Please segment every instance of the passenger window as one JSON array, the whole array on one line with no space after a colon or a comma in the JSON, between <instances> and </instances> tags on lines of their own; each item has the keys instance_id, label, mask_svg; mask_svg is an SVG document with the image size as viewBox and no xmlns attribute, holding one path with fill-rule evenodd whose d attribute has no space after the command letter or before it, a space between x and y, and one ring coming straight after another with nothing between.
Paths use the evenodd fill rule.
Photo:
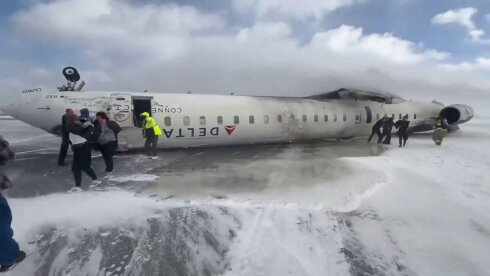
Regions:
<instances>
[{"instance_id":1,"label":"passenger window","mask_svg":"<svg viewBox=\"0 0 490 276\"><path fill-rule=\"evenodd\" d=\"M392 118L395 119L395 114L392 114Z\"/></svg>"},{"instance_id":2,"label":"passenger window","mask_svg":"<svg viewBox=\"0 0 490 276\"><path fill-rule=\"evenodd\" d=\"M380 119L380 115L378 114L376 114L376 119L379 120Z\"/></svg>"},{"instance_id":3,"label":"passenger window","mask_svg":"<svg viewBox=\"0 0 490 276\"><path fill-rule=\"evenodd\" d=\"M165 126L171 126L171 118L167 116L167 117L164 118L164 122Z\"/></svg>"},{"instance_id":4,"label":"passenger window","mask_svg":"<svg viewBox=\"0 0 490 276\"><path fill-rule=\"evenodd\" d=\"M346 114L343 114L343 121L346 121L347 119L347 118Z\"/></svg>"},{"instance_id":5,"label":"passenger window","mask_svg":"<svg viewBox=\"0 0 490 276\"><path fill-rule=\"evenodd\" d=\"M268 115L264 115L264 123L267 124L269 123L269 116Z\"/></svg>"},{"instance_id":6,"label":"passenger window","mask_svg":"<svg viewBox=\"0 0 490 276\"><path fill-rule=\"evenodd\" d=\"M417 116L414 112L414 117L412 118L417 119Z\"/></svg>"},{"instance_id":7,"label":"passenger window","mask_svg":"<svg viewBox=\"0 0 490 276\"><path fill-rule=\"evenodd\" d=\"M234 124L239 124L239 116L235 115L234 118Z\"/></svg>"},{"instance_id":8,"label":"passenger window","mask_svg":"<svg viewBox=\"0 0 490 276\"><path fill-rule=\"evenodd\" d=\"M249 122L250 124L254 124L254 116L249 116Z\"/></svg>"},{"instance_id":9,"label":"passenger window","mask_svg":"<svg viewBox=\"0 0 490 276\"><path fill-rule=\"evenodd\" d=\"M278 115L277 118L277 120L280 124L282 121L282 115Z\"/></svg>"},{"instance_id":10,"label":"passenger window","mask_svg":"<svg viewBox=\"0 0 490 276\"><path fill-rule=\"evenodd\" d=\"M324 122L328 122L328 115L324 115Z\"/></svg>"},{"instance_id":11,"label":"passenger window","mask_svg":"<svg viewBox=\"0 0 490 276\"><path fill-rule=\"evenodd\" d=\"M292 113L289 117L289 121L292 122L293 122L295 118L293 114Z\"/></svg>"},{"instance_id":12,"label":"passenger window","mask_svg":"<svg viewBox=\"0 0 490 276\"><path fill-rule=\"evenodd\" d=\"M337 122L337 114L334 114L334 122Z\"/></svg>"},{"instance_id":13,"label":"passenger window","mask_svg":"<svg viewBox=\"0 0 490 276\"><path fill-rule=\"evenodd\" d=\"M217 123L218 125L222 125L223 123L223 117L221 116L217 116Z\"/></svg>"},{"instance_id":14,"label":"passenger window","mask_svg":"<svg viewBox=\"0 0 490 276\"><path fill-rule=\"evenodd\" d=\"M356 121L359 121L360 120L360 116L358 115L356 115L355 118Z\"/></svg>"},{"instance_id":15,"label":"passenger window","mask_svg":"<svg viewBox=\"0 0 490 276\"><path fill-rule=\"evenodd\" d=\"M403 119L402 118L402 114L399 114L399 120Z\"/></svg>"},{"instance_id":16,"label":"passenger window","mask_svg":"<svg viewBox=\"0 0 490 276\"><path fill-rule=\"evenodd\" d=\"M318 115L314 115L314 122L318 122Z\"/></svg>"},{"instance_id":17,"label":"passenger window","mask_svg":"<svg viewBox=\"0 0 490 276\"><path fill-rule=\"evenodd\" d=\"M190 120L189 116L184 116L183 118L183 122L184 126L189 126L190 124Z\"/></svg>"},{"instance_id":18,"label":"passenger window","mask_svg":"<svg viewBox=\"0 0 490 276\"><path fill-rule=\"evenodd\" d=\"M302 116L303 122L307 122L307 115L304 115Z\"/></svg>"},{"instance_id":19,"label":"passenger window","mask_svg":"<svg viewBox=\"0 0 490 276\"><path fill-rule=\"evenodd\" d=\"M206 124L206 120L205 116L200 116L199 122L200 120L200 125L205 125Z\"/></svg>"}]
</instances>

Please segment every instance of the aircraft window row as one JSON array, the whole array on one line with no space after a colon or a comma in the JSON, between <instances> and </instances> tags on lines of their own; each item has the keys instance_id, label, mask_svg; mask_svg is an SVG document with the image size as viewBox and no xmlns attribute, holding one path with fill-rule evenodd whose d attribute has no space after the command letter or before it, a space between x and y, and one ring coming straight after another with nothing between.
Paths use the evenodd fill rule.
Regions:
<instances>
[{"instance_id":1,"label":"aircraft window row","mask_svg":"<svg viewBox=\"0 0 490 276\"><path fill-rule=\"evenodd\" d=\"M190 116L183 116L183 126L190 126ZM172 122L171 117L167 116L164 119L164 126L171 126ZM199 116L199 125L206 125L206 116ZM217 125L223 125L224 121L222 116L217 116ZM269 115L264 115L263 119L265 124L269 124L270 120ZM249 117L249 124L255 124L255 118L252 114ZM239 116L235 115L233 120L234 124L240 124ZM277 122L282 124L283 120L283 115L277 115ZM314 123L319 121L319 116L314 114L313 119ZM308 120L307 115L302 115L302 121L307 122ZM329 122L329 116L324 114L324 122ZM292 113L289 117L290 122L294 121L295 117ZM333 114L333 121L337 123L337 114ZM347 115L343 113L343 121L347 121ZM357 121L361 118L358 114L355 117ZM379 118L379 114L377 114L377 118ZM416 116L414 113L414 119Z\"/></svg>"}]
</instances>

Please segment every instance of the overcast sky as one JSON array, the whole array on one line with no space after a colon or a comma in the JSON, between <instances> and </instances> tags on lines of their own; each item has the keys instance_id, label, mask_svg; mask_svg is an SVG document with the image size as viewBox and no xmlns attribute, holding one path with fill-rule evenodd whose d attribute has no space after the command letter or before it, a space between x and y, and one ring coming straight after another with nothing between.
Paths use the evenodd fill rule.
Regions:
<instances>
[{"instance_id":1,"label":"overcast sky","mask_svg":"<svg viewBox=\"0 0 490 276\"><path fill-rule=\"evenodd\" d=\"M2 92L12 92L31 87L55 88L64 81L60 69L69 65L77 67L90 90L102 89L140 91L146 89L157 92L231 93L253 95L309 95L341 87L353 87L386 90L408 97L451 96L469 94L489 95L490 83L490 1L484 0L259 0L198 0L170 1L148 0L0 0L0 88Z\"/></svg>"}]
</instances>

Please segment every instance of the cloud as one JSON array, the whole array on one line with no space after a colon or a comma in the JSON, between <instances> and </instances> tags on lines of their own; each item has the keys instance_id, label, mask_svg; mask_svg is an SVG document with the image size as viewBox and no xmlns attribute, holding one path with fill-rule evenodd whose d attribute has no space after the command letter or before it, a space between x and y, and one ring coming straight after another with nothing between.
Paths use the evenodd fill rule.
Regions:
<instances>
[{"instance_id":1,"label":"cloud","mask_svg":"<svg viewBox=\"0 0 490 276\"><path fill-rule=\"evenodd\" d=\"M276 17L283 18L291 18L299 20L305 20L309 18L320 19L329 13L339 8L367 1L368 0L304 0L300 1L294 0L234 0L234 7L239 11L251 11L260 18Z\"/></svg>"},{"instance_id":2,"label":"cloud","mask_svg":"<svg viewBox=\"0 0 490 276\"><path fill-rule=\"evenodd\" d=\"M137 55L143 50L157 58L168 59L183 55L187 47L187 37L206 31L221 30L225 24L219 16L212 14L204 14L189 6L179 6L174 4L162 5L155 5L149 4L137 7L123 1L101 0L63 0L45 3L38 3L31 10L19 12L12 17L11 21L17 33L36 40L54 44L81 45L91 54L101 54L97 57L120 54ZM163 49L161 45L167 45Z\"/></svg>"},{"instance_id":3,"label":"cloud","mask_svg":"<svg viewBox=\"0 0 490 276\"><path fill-rule=\"evenodd\" d=\"M481 57L477 58L476 58L473 62L465 62L458 64L442 64L441 67L447 70L452 71L458 72L465 71L487 71L483 73L487 74L490 73L490 58Z\"/></svg>"},{"instance_id":4,"label":"cloud","mask_svg":"<svg viewBox=\"0 0 490 276\"><path fill-rule=\"evenodd\" d=\"M352 54L357 53L361 55L374 55L384 60L399 63L416 63L426 61L433 59L440 60L447 58L448 54L432 50L419 52L414 43L404 40L398 38L389 33L364 35L362 28L357 28L350 26L342 25L341 27L322 33L315 34L312 40L311 45L317 47L322 47L334 52L346 52Z\"/></svg>"},{"instance_id":5,"label":"cloud","mask_svg":"<svg viewBox=\"0 0 490 276\"><path fill-rule=\"evenodd\" d=\"M450 10L444 13L441 13L434 16L431 21L434 24L438 25L453 24L457 24L462 26L466 28L470 37L473 41L477 41L481 39L481 37L486 33L482 30L477 28L474 23L473 18L479 11L475 8L470 7L464 8L454 10Z\"/></svg>"},{"instance_id":6,"label":"cloud","mask_svg":"<svg viewBox=\"0 0 490 276\"><path fill-rule=\"evenodd\" d=\"M233 92L237 94L303 96L339 88L343 86L387 90L411 97L427 97L429 91L436 93L459 93L461 84L478 91L490 88L489 79L470 70L462 71L448 70L447 54L398 37L391 33L365 33L362 28L347 25L320 31L312 35L308 43L295 38L292 31L293 23L287 20L266 20L259 18L248 26L230 26L226 24L226 14L201 11L194 7L173 4L157 5L142 5L131 2L117 2L110 0L58 0L39 4L13 15L10 26L20 40L33 45L41 43L54 49L52 55L58 59L69 56L71 65L77 66L89 90L142 91L146 89L155 92L183 92L190 91L223 94ZM41 83L53 89L63 82L63 76L57 75L63 65L53 62L32 65L29 75L36 84L45 72L52 72L52 76L46 76ZM25 74L27 65L12 66L8 78L0 75L0 89L24 89L29 78ZM76 16L68 15L67 11L76 11ZM57 56L57 48L64 53Z\"/></svg>"},{"instance_id":7,"label":"cloud","mask_svg":"<svg viewBox=\"0 0 490 276\"><path fill-rule=\"evenodd\" d=\"M260 22L252 27L246 28L241 28L236 37L239 42L245 42L251 39L264 40L271 40L287 38L291 33L291 27L287 23L283 22Z\"/></svg>"}]
</instances>

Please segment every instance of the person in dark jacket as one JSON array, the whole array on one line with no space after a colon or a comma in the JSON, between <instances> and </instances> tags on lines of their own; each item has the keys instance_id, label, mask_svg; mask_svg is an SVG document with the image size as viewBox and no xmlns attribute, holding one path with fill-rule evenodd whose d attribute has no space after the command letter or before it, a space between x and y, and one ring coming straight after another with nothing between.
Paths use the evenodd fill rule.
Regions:
<instances>
[{"instance_id":1,"label":"person in dark jacket","mask_svg":"<svg viewBox=\"0 0 490 276\"><path fill-rule=\"evenodd\" d=\"M408 115L405 115L402 119L397 121L394 126L397 128L397 134L399 138L399 147L405 146L408 139L408 127L410 123L410 121L408 121Z\"/></svg>"},{"instance_id":2,"label":"person in dark jacket","mask_svg":"<svg viewBox=\"0 0 490 276\"><path fill-rule=\"evenodd\" d=\"M61 133L62 141L59 154L58 163L59 166L63 166L67 165L65 161L70 141L69 140L69 133L66 128L67 118L69 116L75 112L70 108L69 108L64 112L66 112L62 117L61 129Z\"/></svg>"},{"instance_id":3,"label":"person in dark jacket","mask_svg":"<svg viewBox=\"0 0 490 276\"><path fill-rule=\"evenodd\" d=\"M0 135L0 272L4 272L13 269L15 266L26 258L26 253L20 250L18 243L13 238L13 231L11 227L12 219L12 213L9 205L3 194L4 191L12 186L12 184L5 174L2 167L9 161L14 159L14 153L10 150L8 142Z\"/></svg>"},{"instance_id":4,"label":"person in dark jacket","mask_svg":"<svg viewBox=\"0 0 490 276\"><path fill-rule=\"evenodd\" d=\"M372 130L372 132L368 139L368 143L370 142L374 135L376 135L378 136L378 140L377 143L381 143L382 134L381 129L385 120L388 118L386 117L384 117L380 119L373 125Z\"/></svg>"},{"instance_id":5,"label":"person in dark jacket","mask_svg":"<svg viewBox=\"0 0 490 276\"><path fill-rule=\"evenodd\" d=\"M99 112L96 114L97 122L95 129L95 136L99 138L97 138L97 148L101 151L106 167L106 171L109 175L113 170L113 157L118 146L118 135L122 128L114 121L110 120L105 112Z\"/></svg>"},{"instance_id":6,"label":"person in dark jacket","mask_svg":"<svg viewBox=\"0 0 490 276\"><path fill-rule=\"evenodd\" d=\"M92 178L91 188L98 186L101 182L97 177L91 166L91 152L92 148L91 143L95 140L94 129L92 124L88 120L88 118L82 116L78 119L76 115L71 115L68 119L67 127L69 134L70 141L72 145L73 157L72 170L75 181L75 186L68 192L81 192L82 171L84 172Z\"/></svg>"},{"instance_id":7,"label":"person in dark jacket","mask_svg":"<svg viewBox=\"0 0 490 276\"><path fill-rule=\"evenodd\" d=\"M391 142L391 135L394 124L392 116L385 121L383 125L382 142L384 144L390 144Z\"/></svg>"}]
</instances>

